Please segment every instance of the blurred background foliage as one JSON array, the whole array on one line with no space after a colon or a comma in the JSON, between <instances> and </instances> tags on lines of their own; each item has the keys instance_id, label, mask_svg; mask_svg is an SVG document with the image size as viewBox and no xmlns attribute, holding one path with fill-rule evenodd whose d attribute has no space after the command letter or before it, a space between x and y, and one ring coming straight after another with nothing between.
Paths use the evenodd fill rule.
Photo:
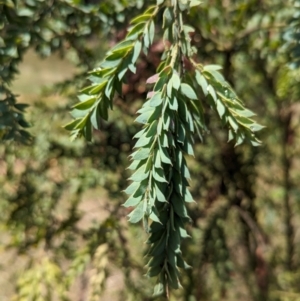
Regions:
<instances>
[{"instance_id":1,"label":"blurred background foliage","mask_svg":"<svg viewBox=\"0 0 300 301\"><path fill-rule=\"evenodd\" d=\"M69 120L69 108L76 102L75 93L84 82L86 71L95 67L107 49L124 37L129 20L148 5L150 1L122 0L117 1L77 0L40 1L36 0L0 0L0 134L3 141L0 146L0 274L1 300L30 301L79 300L153 300L151 280L144 277L143 254L140 247L146 239L143 229L126 223L127 209L121 206L125 199L122 191L127 185L128 156L133 145L132 138L139 127L132 121L147 92L146 79L155 72L164 46L160 39L156 40L148 56L140 59L136 74L127 74L128 84L123 87L123 97L115 100L115 108L108 122L103 122L102 131L94 133L94 143L87 143L82 140L70 142L68 135L61 126ZM216 63L222 65L224 75L250 109L257 113L257 120L266 127L260 134L263 145L257 148L246 145L235 147L226 141L226 132L207 107L206 114L209 131L204 137L203 143L197 141L194 159L188 158L192 174L191 189L197 203L189 207L192 222L187 228L192 237L184 242L186 260L193 268L183 273L182 281L183 289L171 293L170 299L188 301L204 300L295 301L300 300L300 187L300 130L299 40L299 1L259 0L204 0L201 6L191 10L187 20L196 30L192 37L199 54L197 61L204 63ZM48 57L43 63L35 52L41 57Z\"/></svg>"}]
</instances>

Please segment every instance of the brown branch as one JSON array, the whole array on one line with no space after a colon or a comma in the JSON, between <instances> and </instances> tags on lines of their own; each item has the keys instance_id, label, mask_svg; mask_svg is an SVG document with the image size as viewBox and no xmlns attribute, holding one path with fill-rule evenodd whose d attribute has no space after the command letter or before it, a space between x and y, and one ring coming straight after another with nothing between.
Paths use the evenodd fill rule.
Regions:
<instances>
[{"instance_id":1,"label":"brown branch","mask_svg":"<svg viewBox=\"0 0 300 301\"><path fill-rule=\"evenodd\" d=\"M257 224L247 212L240 207L238 206L234 206L238 211L240 215L245 222L248 226L250 230L251 230L256 241L257 245L266 245L267 243L267 239L266 235L262 232Z\"/></svg>"}]
</instances>

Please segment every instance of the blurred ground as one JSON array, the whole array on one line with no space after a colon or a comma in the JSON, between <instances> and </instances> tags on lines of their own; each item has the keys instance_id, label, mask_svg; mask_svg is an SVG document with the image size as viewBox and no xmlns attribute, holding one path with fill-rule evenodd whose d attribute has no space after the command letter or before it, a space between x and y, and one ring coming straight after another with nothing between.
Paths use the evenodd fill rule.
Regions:
<instances>
[{"instance_id":1,"label":"blurred ground","mask_svg":"<svg viewBox=\"0 0 300 301\"><path fill-rule=\"evenodd\" d=\"M39 97L41 91L46 87L48 87L55 83L58 83L64 80L72 78L76 71L74 65L65 59L62 59L57 53L47 58L43 59L36 54L32 49L26 53L24 60L19 69L20 71L12 85L12 89L15 93L20 95L20 98L24 101L31 102Z\"/></svg>"}]
</instances>

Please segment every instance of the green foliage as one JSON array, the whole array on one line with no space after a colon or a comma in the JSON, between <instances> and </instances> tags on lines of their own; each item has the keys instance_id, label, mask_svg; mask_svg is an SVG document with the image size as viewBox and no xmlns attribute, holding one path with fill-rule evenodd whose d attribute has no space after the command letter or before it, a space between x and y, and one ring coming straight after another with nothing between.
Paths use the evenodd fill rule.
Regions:
<instances>
[{"instance_id":1,"label":"green foliage","mask_svg":"<svg viewBox=\"0 0 300 301\"><path fill-rule=\"evenodd\" d=\"M229 128L229 137L228 141L235 140L237 145L241 144L244 140L248 140L253 146L257 146L261 143L255 136L254 132L261 130L263 127L251 119L255 114L251 111L245 108L242 102L229 84L217 70L221 68L216 65L209 65L204 67L200 65L196 65L196 79L197 83L202 89L204 95L208 96L209 105L216 111L221 119L223 125Z\"/></svg>"},{"instance_id":2,"label":"green foliage","mask_svg":"<svg viewBox=\"0 0 300 301\"><path fill-rule=\"evenodd\" d=\"M212 110L218 113L222 121L229 129L229 141L235 139L237 146L247 139L255 146L260 144L254 133L263 127L249 118L254 115L250 110L246 109L234 91L218 71L220 67L216 65L203 66L195 62L192 58L197 51L191 44L189 35L195 29L183 23L183 14L197 4L180 1L175 1L168 6L159 1L157 5L149 8L141 15L132 20L133 25L129 30L125 39L109 51L99 67L91 72L91 85L84 88L79 96L80 102L73 107L72 116L77 118L64 127L71 132L72 140L82 134L90 141L92 137L92 127L100 129L101 119L108 120L108 109L113 107L113 99L116 92L122 94L122 80L128 70L136 72L135 64L141 50L146 54L154 40L155 26L154 19L159 11L163 8L163 39L165 44L170 43L165 49L157 73L148 79L147 83L154 85L136 120L144 127L134 136L138 139L134 147L138 149L131 155L133 161L129 168L133 173L130 178L132 182L125 192L130 195L124 206L135 207L129 215L129 222L136 223L143 220L145 231L150 234L147 242L150 246L147 255L149 259L147 276L158 276L153 295L168 294L168 287L176 289L180 287L179 268L185 269L189 267L182 258L180 246L182 240L189 236L183 226L189 219L185 203L194 202L188 188L190 175L184 155L194 155L193 147L195 132L201 137L206 128L203 105L195 91L201 89ZM186 72L183 61L187 59L194 68L193 72Z\"/></svg>"},{"instance_id":3,"label":"green foliage","mask_svg":"<svg viewBox=\"0 0 300 301\"><path fill-rule=\"evenodd\" d=\"M286 27L296 8L280 0L250 1L203 1L199 7L199 1L179 1L176 10L172 1L158 1L159 10L154 16L155 6L146 13L140 13L141 6L145 12L149 4L139 1L90 1L96 5L87 5L85 1L53 2L53 18L39 19L41 30L60 17L61 11L54 9L56 5L69 6L71 11L61 20L69 30L58 37L62 42L60 52L76 51L83 72L96 66L80 94L78 104L74 104L75 95L71 95L75 124L70 123L64 98L59 96L59 106L53 96L41 100L48 105L34 104L27 117L33 121L31 148L5 143L0 146L0 230L0 278L2 299L13 299L74 300L79 298L89 300L165 300L166 296L152 296L152 282L158 295L164 290L164 285L183 288L165 291L170 300L194 301L199 300L291 301L299 298L299 205L299 72L286 67L292 63L288 44L283 35L290 27ZM70 143L60 125L69 122L69 131L91 112L95 113L84 121L90 126L73 130L74 136L84 135L94 141L89 143L79 140ZM260 129L253 119L253 112L257 113L265 129L260 134L262 146L257 148L256 130ZM84 34L84 25L94 13L93 34ZM95 61L102 56L104 39L106 45L114 45L100 65ZM82 86L82 74L66 83L75 90L79 80ZM22 17L24 30L31 32L31 18ZM126 37L124 26L132 16L134 20ZM127 213L131 222L143 223L144 230L134 224L130 226L125 221ZM70 18L83 30L77 35L76 26L68 27ZM108 18L101 21L97 19L101 12ZM50 2L41 0L39 10ZM128 155L132 161L127 171ZM130 186L125 180L131 176ZM71 46L69 38L74 33ZM19 51L18 61L23 59ZM124 189L129 197L125 200ZM112 35L107 34L112 26Z\"/></svg>"},{"instance_id":4,"label":"green foliage","mask_svg":"<svg viewBox=\"0 0 300 301\"><path fill-rule=\"evenodd\" d=\"M135 18L132 22L133 26L129 31L124 41L118 44L109 52L104 60L100 65L100 67L90 72L91 85L83 89L78 97L81 102L77 104L73 107L72 116L76 119L64 127L72 132L72 140L79 135L84 135L87 140L92 140L92 127L96 129L100 129L101 123L100 119L108 120L108 109L113 107L112 100L116 92L122 95L122 81L128 69L134 72L136 69L135 64L143 46L145 53L153 39L154 33L153 28L154 25L153 20L158 10L154 7L150 7L142 16ZM139 40L142 35L143 43Z\"/></svg>"},{"instance_id":5,"label":"green foliage","mask_svg":"<svg viewBox=\"0 0 300 301\"><path fill-rule=\"evenodd\" d=\"M24 54L30 47L34 47L39 54L44 57L48 56L55 51L60 51L61 55L65 55L66 47L75 54L81 67L90 67L93 60L93 55L90 49L86 44L86 39L90 37L95 33L99 34L99 30L106 31L109 29L110 25L114 24L115 14L124 9L126 5L122 5L117 1L101 1L101 4L85 5L79 1L54 1L24 0L16 2L9 0L0 2L0 117L0 138L3 140L15 140L24 143L28 143L32 140L27 128L31 126L25 119L24 115L26 104L16 104L16 97L10 90L9 85L18 71L18 65ZM117 10L115 6L119 6Z\"/></svg>"}]
</instances>

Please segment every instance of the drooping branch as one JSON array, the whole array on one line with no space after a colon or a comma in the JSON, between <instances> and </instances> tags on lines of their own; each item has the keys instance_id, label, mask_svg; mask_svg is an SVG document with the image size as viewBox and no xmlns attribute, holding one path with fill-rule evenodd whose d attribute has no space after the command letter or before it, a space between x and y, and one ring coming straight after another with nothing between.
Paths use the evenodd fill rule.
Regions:
<instances>
[{"instance_id":1,"label":"drooping branch","mask_svg":"<svg viewBox=\"0 0 300 301\"><path fill-rule=\"evenodd\" d=\"M143 126L135 136L137 140L131 158L132 162L129 168L133 173L130 178L131 183L125 191L129 196L124 206L134 208L129 215L129 221L133 223L143 222L145 231L149 234L147 255L150 259L147 265L148 269L147 276L157 277L154 295L164 294L168 298L170 288L180 288L179 269L189 268L182 258L181 247L182 239L189 237L184 225L189 219L186 203L193 202L193 198L188 188L190 177L185 156L189 155L193 156L194 137L197 133L201 138L206 129L204 117L203 101L207 101L210 107L221 119L221 123L229 129L229 140L235 140L237 145L246 140L256 146L260 143L255 134L262 127L251 118L255 114L246 108L233 89L218 71L222 67L215 65L204 66L194 61L193 56L198 52L191 44L190 34L194 29L184 23L184 14L200 1L187 2L179 0L172 0L169 4L157 0L157 5L150 8L143 14L134 19L125 40L115 46L106 56L100 67L92 71L90 79L92 84L81 91L80 102L74 106L73 115L76 119L66 125L66 129L71 130L73 139L82 134L88 139L92 139L92 127L100 130L100 119L108 119L108 109L112 107L115 92L121 93L121 88L124 76L128 70L135 72L135 64L141 51L146 54L155 37L155 16L163 8L162 36L165 47L161 62L156 73L146 81L152 87L142 108L138 110L139 115L135 121ZM189 62L192 70L186 70L184 62Z\"/></svg>"}]
</instances>

